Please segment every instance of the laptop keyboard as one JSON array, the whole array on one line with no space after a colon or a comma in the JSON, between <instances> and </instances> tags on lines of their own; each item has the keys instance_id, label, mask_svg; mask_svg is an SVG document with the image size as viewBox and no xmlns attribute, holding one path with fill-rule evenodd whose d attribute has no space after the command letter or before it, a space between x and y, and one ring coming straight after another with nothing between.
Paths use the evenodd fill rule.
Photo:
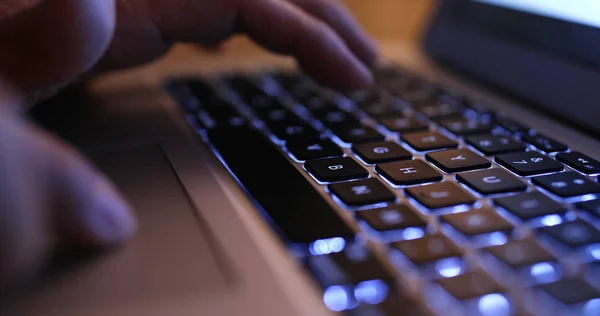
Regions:
<instances>
[{"instance_id":1,"label":"laptop keyboard","mask_svg":"<svg viewBox=\"0 0 600 316\"><path fill-rule=\"evenodd\" d=\"M257 207L322 288L324 304L332 311L355 315L600 315L600 185L596 176L600 171L600 162L582 153L571 151L567 145L540 134L477 102L449 93L435 84L391 66L375 69L376 85L368 91L345 95L320 87L301 74L279 71L248 74L232 74L200 80L179 80L168 85L169 92L180 104L189 123L210 146L239 183L256 203Z\"/></svg>"}]
</instances>

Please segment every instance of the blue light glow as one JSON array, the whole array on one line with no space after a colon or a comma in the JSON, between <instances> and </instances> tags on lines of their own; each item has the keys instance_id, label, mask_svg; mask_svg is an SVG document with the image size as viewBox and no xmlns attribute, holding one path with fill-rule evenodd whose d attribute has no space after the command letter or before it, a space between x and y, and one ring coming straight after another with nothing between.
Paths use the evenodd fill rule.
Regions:
<instances>
[{"instance_id":1,"label":"blue light glow","mask_svg":"<svg viewBox=\"0 0 600 316\"><path fill-rule=\"evenodd\" d=\"M491 233L488 237L488 242L489 246L496 246L505 244L508 242L507 238L505 234L501 232L493 232L495 233Z\"/></svg>"},{"instance_id":2,"label":"blue light glow","mask_svg":"<svg viewBox=\"0 0 600 316\"><path fill-rule=\"evenodd\" d=\"M530 271L533 278L540 283L548 283L552 282L556 280L558 276L556 271L554 267L548 263L544 262L542 263L538 263L532 266Z\"/></svg>"},{"instance_id":3,"label":"blue light glow","mask_svg":"<svg viewBox=\"0 0 600 316\"><path fill-rule=\"evenodd\" d=\"M595 316L600 314L600 299L596 298L589 301L584 305L583 310L583 315L586 316Z\"/></svg>"},{"instance_id":4,"label":"blue light glow","mask_svg":"<svg viewBox=\"0 0 600 316\"><path fill-rule=\"evenodd\" d=\"M318 240L314 242L309 245L309 250L312 255L321 255L341 252L346 247L346 242L343 238L339 237L334 238Z\"/></svg>"},{"instance_id":5,"label":"blue light glow","mask_svg":"<svg viewBox=\"0 0 600 316\"><path fill-rule=\"evenodd\" d=\"M488 316L503 316L510 315L511 311L510 304L506 297L500 294L496 293L492 293L481 297L478 304L479 311L481 315Z\"/></svg>"},{"instance_id":6,"label":"blue light glow","mask_svg":"<svg viewBox=\"0 0 600 316\"><path fill-rule=\"evenodd\" d=\"M595 244L587 247L586 252L595 260L600 260L600 244Z\"/></svg>"},{"instance_id":7,"label":"blue light glow","mask_svg":"<svg viewBox=\"0 0 600 316\"><path fill-rule=\"evenodd\" d=\"M354 290L354 294L355 298L359 301L367 304L374 305L379 304L385 300L388 294L389 290L388 286L384 281L380 280L372 280L359 283Z\"/></svg>"},{"instance_id":8,"label":"blue light glow","mask_svg":"<svg viewBox=\"0 0 600 316\"><path fill-rule=\"evenodd\" d=\"M419 228L411 227L412 228L408 228L403 231L403 236L402 236L404 240L411 240L421 238L424 236L424 232L423 229Z\"/></svg>"},{"instance_id":9,"label":"blue light glow","mask_svg":"<svg viewBox=\"0 0 600 316\"><path fill-rule=\"evenodd\" d=\"M349 293L344 287L340 286L333 286L326 289L323 296L323 300L327 308L332 311L337 312L343 311L351 307L351 298Z\"/></svg>"},{"instance_id":10,"label":"blue light glow","mask_svg":"<svg viewBox=\"0 0 600 316\"><path fill-rule=\"evenodd\" d=\"M435 265L435 268L441 276L448 278L454 277L459 275L462 271L462 261L458 258L448 258L437 261Z\"/></svg>"},{"instance_id":11,"label":"blue light glow","mask_svg":"<svg viewBox=\"0 0 600 316\"><path fill-rule=\"evenodd\" d=\"M562 218L558 215L547 215L542 218L540 222L545 226L553 226L561 224L563 222Z\"/></svg>"}]
</instances>

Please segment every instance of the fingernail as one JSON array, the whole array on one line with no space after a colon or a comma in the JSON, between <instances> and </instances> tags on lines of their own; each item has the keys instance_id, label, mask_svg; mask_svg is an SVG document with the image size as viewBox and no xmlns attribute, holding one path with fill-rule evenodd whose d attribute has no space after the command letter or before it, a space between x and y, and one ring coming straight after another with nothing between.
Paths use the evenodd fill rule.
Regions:
<instances>
[{"instance_id":1,"label":"fingernail","mask_svg":"<svg viewBox=\"0 0 600 316\"><path fill-rule=\"evenodd\" d=\"M89 216L89 227L95 238L101 245L110 245L117 244L129 238L134 234L136 227L136 221L128 204L111 188L106 188L97 192L95 206Z\"/></svg>"}]
</instances>

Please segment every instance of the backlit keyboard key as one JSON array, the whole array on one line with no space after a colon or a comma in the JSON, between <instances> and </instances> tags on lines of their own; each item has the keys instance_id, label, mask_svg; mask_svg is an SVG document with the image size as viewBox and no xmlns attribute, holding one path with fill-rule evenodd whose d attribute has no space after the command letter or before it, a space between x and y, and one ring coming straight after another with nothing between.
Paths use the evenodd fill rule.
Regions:
<instances>
[{"instance_id":1,"label":"backlit keyboard key","mask_svg":"<svg viewBox=\"0 0 600 316\"><path fill-rule=\"evenodd\" d=\"M478 150L486 155L494 155L513 152L525 151L526 148L525 145L510 138L501 136L493 135L477 135L475 136L471 136L465 137L465 141L472 146Z\"/></svg>"},{"instance_id":2,"label":"backlit keyboard key","mask_svg":"<svg viewBox=\"0 0 600 316\"><path fill-rule=\"evenodd\" d=\"M358 206L393 201L397 198L391 191L378 180L374 178L359 180L350 182L338 183L329 185L329 190L335 195L344 203L351 206Z\"/></svg>"},{"instance_id":3,"label":"backlit keyboard key","mask_svg":"<svg viewBox=\"0 0 600 316\"><path fill-rule=\"evenodd\" d=\"M407 143L417 151L425 151L457 147L458 143L436 132L416 132L412 133L408 133L401 136L402 140Z\"/></svg>"},{"instance_id":4,"label":"backlit keyboard key","mask_svg":"<svg viewBox=\"0 0 600 316\"><path fill-rule=\"evenodd\" d=\"M563 223L558 225L540 228L539 231L545 233L571 248L575 248L596 243L600 243L600 231L588 223L582 220L575 220L575 221Z\"/></svg>"},{"instance_id":5,"label":"backlit keyboard key","mask_svg":"<svg viewBox=\"0 0 600 316\"><path fill-rule=\"evenodd\" d=\"M296 139L305 140L318 138L320 135L320 133L312 127L306 124L297 122L294 119L289 121L283 121L272 124L269 127L271 131L278 139L283 140L291 140Z\"/></svg>"},{"instance_id":6,"label":"backlit keyboard key","mask_svg":"<svg viewBox=\"0 0 600 316\"><path fill-rule=\"evenodd\" d=\"M293 140L286 143L286 148L293 154L296 159L301 160L316 159L321 158L342 156L343 152L336 144L329 140Z\"/></svg>"},{"instance_id":7,"label":"backlit keyboard key","mask_svg":"<svg viewBox=\"0 0 600 316\"><path fill-rule=\"evenodd\" d=\"M527 176L546 173L562 171L564 168L562 164L546 156L536 152L525 152L521 153L513 153L496 156L495 161L510 170L521 176Z\"/></svg>"},{"instance_id":8,"label":"backlit keyboard key","mask_svg":"<svg viewBox=\"0 0 600 316\"><path fill-rule=\"evenodd\" d=\"M448 150L429 153L426 156L427 160L430 161L445 172L452 173L487 168L491 167L491 162L467 149L451 149L453 150Z\"/></svg>"},{"instance_id":9,"label":"backlit keyboard key","mask_svg":"<svg viewBox=\"0 0 600 316\"><path fill-rule=\"evenodd\" d=\"M600 292L586 282L580 279L570 278L568 279L562 279L557 282L539 285L538 288L543 290L562 303L569 305L586 302L600 297ZM593 311L590 315L595 315L595 311Z\"/></svg>"},{"instance_id":10,"label":"backlit keyboard key","mask_svg":"<svg viewBox=\"0 0 600 316\"><path fill-rule=\"evenodd\" d=\"M522 138L525 142L529 143L537 148L541 150L549 153L554 152L564 151L568 150L568 146L565 145L557 141L547 137L543 135L538 134L536 135L523 135Z\"/></svg>"},{"instance_id":11,"label":"backlit keyboard key","mask_svg":"<svg viewBox=\"0 0 600 316\"><path fill-rule=\"evenodd\" d=\"M512 192L525 191L527 187L525 183L505 170L498 168L489 169L459 174L457 176L457 180L467 185L467 186L481 194L487 195L490 194L496 194Z\"/></svg>"},{"instance_id":12,"label":"backlit keyboard key","mask_svg":"<svg viewBox=\"0 0 600 316\"><path fill-rule=\"evenodd\" d=\"M500 231L503 232L509 232L513 229L513 225L497 213L493 208L487 207L480 209L473 209L466 212L454 213L441 216L441 220L447 223L460 232L468 236L472 236L489 233Z\"/></svg>"},{"instance_id":13,"label":"backlit keyboard key","mask_svg":"<svg viewBox=\"0 0 600 316\"><path fill-rule=\"evenodd\" d=\"M457 118L453 119L445 119L440 121L440 125L452 133L456 135L470 135L477 134L490 133L494 129L494 125L492 123L466 119L462 118Z\"/></svg>"},{"instance_id":14,"label":"backlit keyboard key","mask_svg":"<svg viewBox=\"0 0 600 316\"><path fill-rule=\"evenodd\" d=\"M357 153L366 163L372 164L381 163L399 160L405 160L412 159L412 154L398 144L393 142L373 142L369 143L361 144L353 146L353 151Z\"/></svg>"},{"instance_id":15,"label":"backlit keyboard key","mask_svg":"<svg viewBox=\"0 0 600 316\"><path fill-rule=\"evenodd\" d=\"M532 179L533 183L547 190L552 193L562 197L570 197L588 194L600 193L600 185L596 182L592 181L578 173L574 172L564 172L556 174L538 177Z\"/></svg>"},{"instance_id":16,"label":"backlit keyboard key","mask_svg":"<svg viewBox=\"0 0 600 316\"><path fill-rule=\"evenodd\" d=\"M553 262L557 260L556 257L543 247L536 241L532 239L515 240L513 239L502 245L492 246L485 249L499 260L512 268L518 268L528 266L542 262Z\"/></svg>"},{"instance_id":17,"label":"backlit keyboard key","mask_svg":"<svg viewBox=\"0 0 600 316\"><path fill-rule=\"evenodd\" d=\"M456 103L452 102L445 102L442 100L437 100L435 101L426 103L422 105L417 106L416 110L431 119L435 119L443 117L451 116L456 115L460 115L464 109L464 108Z\"/></svg>"},{"instance_id":18,"label":"backlit keyboard key","mask_svg":"<svg viewBox=\"0 0 600 316\"><path fill-rule=\"evenodd\" d=\"M427 223L419 216L408 205L392 205L392 206L376 209L360 211L356 213L357 217L363 220L372 228L380 232L407 228L412 227L424 227Z\"/></svg>"},{"instance_id":19,"label":"backlit keyboard key","mask_svg":"<svg viewBox=\"0 0 600 316\"><path fill-rule=\"evenodd\" d=\"M441 285L446 291L458 300L464 300L472 298L480 297L487 294L496 293L500 293L505 291L501 286L488 275L481 271L473 271L449 278L444 278L437 280L437 283Z\"/></svg>"},{"instance_id":20,"label":"backlit keyboard key","mask_svg":"<svg viewBox=\"0 0 600 316\"><path fill-rule=\"evenodd\" d=\"M531 192L527 193L494 199L495 203L504 208L518 217L524 219L529 219L541 216L566 212L566 209L560 204L539 192Z\"/></svg>"},{"instance_id":21,"label":"backlit keyboard key","mask_svg":"<svg viewBox=\"0 0 600 316\"><path fill-rule=\"evenodd\" d=\"M591 201L581 202L576 204L576 206L580 209L587 211L593 215L597 216L595 217L600 217L600 200L589 200Z\"/></svg>"},{"instance_id":22,"label":"backlit keyboard key","mask_svg":"<svg viewBox=\"0 0 600 316\"><path fill-rule=\"evenodd\" d=\"M417 265L433 262L441 259L453 257L459 257L463 255L457 246L445 236L441 235L430 235L422 238L395 242L391 245L399 250L412 262Z\"/></svg>"},{"instance_id":23,"label":"backlit keyboard key","mask_svg":"<svg viewBox=\"0 0 600 316\"><path fill-rule=\"evenodd\" d=\"M349 180L364 178L368 177L368 172L355 161L353 159L346 157L339 158L330 158L306 161L305 166L308 171L320 181L331 182Z\"/></svg>"},{"instance_id":24,"label":"backlit keyboard key","mask_svg":"<svg viewBox=\"0 0 600 316\"><path fill-rule=\"evenodd\" d=\"M393 183L397 185L411 185L430 182L440 181L443 179L443 175L421 160L408 160L406 161L402 161L379 164L376 168L376 171Z\"/></svg>"},{"instance_id":25,"label":"backlit keyboard key","mask_svg":"<svg viewBox=\"0 0 600 316\"><path fill-rule=\"evenodd\" d=\"M385 137L381 134L372 128L367 126L362 126L359 125L355 126L348 126L332 128L333 132L343 141L347 143L362 143L374 141L382 141Z\"/></svg>"},{"instance_id":26,"label":"backlit keyboard key","mask_svg":"<svg viewBox=\"0 0 600 316\"><path fill-rule=\"evenodd\" d=\"M506 118L502 118L498 120L499 127L500 126L510 132L515 133L527 133L529 130L529 128L525 127L522 125L512 120Z\"/></svg>"},{"instance_id":27,"label":"backlit keyboard key","mask_svg":"<svg viewBox=\"0 0 600 316\"><path fill-rule=\"evenodd\" d=\"M318 280L323 287L328 287L333 285L358 284L359 282L378 279L381 280L393 280L394 276L384 265L384 264L367 249L362 247L355 247L353 248L348 248L341 252L328 254L311 256L307 258L307 265L312 272L316 274Z\"/></svg>"},{"instance_id":28,"label":"backlit keyboard key","mask_svg":"<svg viewBox=\"0 0 600 316\"><path fill-rule=\"evenodd\" d=\"M583 173L587 174L591 174L600 173L600 162L590 157L579 152L570 152L556 155L556 159Z\"/></svg>"},{"instance_id":29,"label":"backlit keyboard key","mask_svg":"<svg viewBox=\"0 0 600 316\"><path fill-rule=\"evenodd\" d=\"M426 207L430 209L434 209L454 206L464 204L472 204L477 200L471 194L467 192L455 183L451 182L443 182L423 186L411 187L406 189L406 193Z\"/></svg>"},{"instance_id":30,"label":"backlit keyboard key","mask_svg":"<svg viewBox=\"0 0 600 316\"><path fill-rule=\"evenodd\" d=\"M393 132L404 133L420 131L425 131L429 129L428 125L420 122L413 117L400 116L391 116L393 117L385 116L379 119L382 125L387 129Z\"/></svg>"}]
</instances>

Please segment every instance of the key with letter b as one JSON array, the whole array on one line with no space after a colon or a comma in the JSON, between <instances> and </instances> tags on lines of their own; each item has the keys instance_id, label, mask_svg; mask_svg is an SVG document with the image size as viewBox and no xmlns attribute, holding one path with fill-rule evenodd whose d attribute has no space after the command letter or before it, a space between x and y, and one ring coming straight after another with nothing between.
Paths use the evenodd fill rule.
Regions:
<instances>
[{"instance_id":1,"label":"key with letter b","mask_svg":"<svg viewBox=\"0 0 600 316\"><path fill-rule=\"evenodd\" d=\"M364 178L368 177L368 172L352 159L347 157L342 157L340 158L332 158L313 160L309 160L304 164L307 170L320 181L324 181L331 182L348 180Z\"/></svg>"}]
</instances>

